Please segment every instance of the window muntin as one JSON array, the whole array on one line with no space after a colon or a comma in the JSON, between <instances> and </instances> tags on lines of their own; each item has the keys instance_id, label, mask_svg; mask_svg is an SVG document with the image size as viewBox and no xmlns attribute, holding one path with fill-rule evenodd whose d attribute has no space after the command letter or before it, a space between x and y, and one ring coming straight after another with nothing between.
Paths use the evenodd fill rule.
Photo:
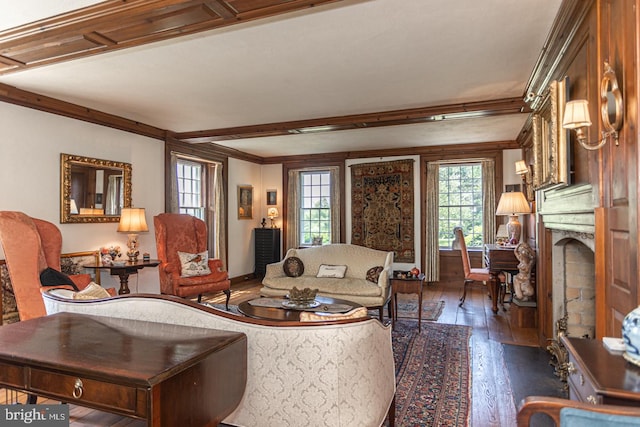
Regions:
<instances>
[{"instance_id":1,"label":"window muntin","mask_svg":"<svg viewBox=\"0 0 640 427\"><path fill-rule=\"evenodd\" d=\"M451 164L439 165L439 248L450 248L454 238L453 229L458 226L462 226L468 248L481 248L483 241L483 205L482 190L483 186L482 167L480 163L466 163L462 164Z\"/></svg>"},{"instance_id":2,"label":"window muntin","mask_svg":"<svg viewBox=\"0 0 640 427\"><path fill-rule=\"evenodd\" d=\"M178 201L179 213L184 213L189 214L204 220L203 193L203 168L201 164L185 160L179 159L177 162Z\"/></svg>"},{"instance_id":3,"label":"window muntin","mask_svg":"<svg viewBox=\"0 0 640 427\"><path fill-rule=\"evenodd\" d=\"M318 243L319 238L322 238L322 243L326 244L331 242L331 185L330 172L326 171L314 171L310 172L301 172L300 177L300 245L310 245L314 244L314 239Z\"/></svg>"}]
</instances>

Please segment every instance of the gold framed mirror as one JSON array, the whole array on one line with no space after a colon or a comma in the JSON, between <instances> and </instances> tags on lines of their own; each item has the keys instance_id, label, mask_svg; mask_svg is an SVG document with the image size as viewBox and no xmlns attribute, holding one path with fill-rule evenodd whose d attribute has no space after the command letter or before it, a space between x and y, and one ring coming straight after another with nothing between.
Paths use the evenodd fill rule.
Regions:
<instances>
[{"instance_id":1,"label":"gold framed mirror","mask_svg":"<svg viewBox=\"0 0 640 427\"><path fill-rule=\"evenodd\" d=\"M93 223L118 222L122 208L131 207L131 164L62 153L61 158L60 220L61 223Z\"/></svg>"},{"instance_id":2,"label":"gold framed mirror","mask_svg":"<svg viewBox=\"0 0 640 427\"><path fill-rule=\"evenodd\" d=\"M604 61L604 71L600 86L600 109L603 126L603 134L608 134L613 136L618 146L618 132L621 128L624 114L624 107L622 95L620 90L615 72L608 62Z\"/></svg>"}]
</instances>

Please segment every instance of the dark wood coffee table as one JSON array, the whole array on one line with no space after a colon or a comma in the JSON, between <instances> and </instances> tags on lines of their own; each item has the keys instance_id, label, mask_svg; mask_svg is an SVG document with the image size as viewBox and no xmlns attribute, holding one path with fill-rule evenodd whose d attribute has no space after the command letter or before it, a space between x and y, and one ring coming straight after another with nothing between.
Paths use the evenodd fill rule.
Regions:
<instances>
[{"instance_id":1,"label":"dark wood coffee table","mask_svg":"<svg viewBox=\"0 0 640 427\"><path fill-rule=\"evenodd\" d=\"M300 321L300 314L301 310L289 309L273 307L264 307L251 305L249 301L241 302L238 306L238 311L248 317L257 319L283 321ZM346 304L350 305L354 308L361 307L361 304L350 301L321 296L317 296L315 299L322 304ZM283 302L287 300L286 298L274 298L277 299L281 299ZM316 311L320 312L321 310L320 306Z\"/></svg>"}]
</instances>

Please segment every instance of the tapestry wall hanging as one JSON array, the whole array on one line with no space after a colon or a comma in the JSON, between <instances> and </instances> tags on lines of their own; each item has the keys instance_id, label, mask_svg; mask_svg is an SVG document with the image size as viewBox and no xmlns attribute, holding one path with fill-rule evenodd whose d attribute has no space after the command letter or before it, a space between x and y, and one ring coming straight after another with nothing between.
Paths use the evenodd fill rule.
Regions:
<instances>
[{"instance_id":1,"label":"tapestry wall hanging","mask_svg":"<svg viewBox=\"0 0 640 427\"><path fill-rule=\"evenodd\" d=\"M411 263L415 262L414 238L414 204L413 159L396 161L351 165L352 201L352 230L351 243L374 249L394 252L394 262L404 262Z\"/></svg>"}]
</instances>

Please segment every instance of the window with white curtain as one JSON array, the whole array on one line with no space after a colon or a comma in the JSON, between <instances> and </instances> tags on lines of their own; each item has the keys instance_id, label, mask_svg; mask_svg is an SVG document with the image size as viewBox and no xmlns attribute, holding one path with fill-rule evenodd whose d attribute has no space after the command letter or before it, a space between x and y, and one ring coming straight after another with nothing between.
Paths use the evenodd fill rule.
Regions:
<instances>
[{"instance_id":1,"label":"window with white curtain","mask_svg":"<svg viewBox=\"0 0 640 427\"><path fill-rule=\"evenodd\" d=\"M311 172L301 172L300 188L300 195L301 199L300 208L300 224L299 228L301 245L310 245L321 242L326 244L331 242L331 208L332 204L331 191L331 177L329 171L315 171Z\"/></svg>"},{"instance_id":2,"label":"window with white curtain","mask_svg":"<svg viewBox=\"0 0 640 427\"><path fill-rule=\"evenodd\" d=\"M480 163L465 163L463 164L441 164L439 170L439 213L438 217L439 247L444 248L450 248L454 237L453 229L458 226L462 227L466 242L468 247L482 247L483 243L483 180L482 167Z\"/></svg>"},{"instance_id":3,"label":"window with white curtain","mask_svg":"<svg viewBox=\"0 0 640 427\"><path fill-rule=\"evenodd\" d=\"M285 195L287 208L285 249L309 246L319 242L320 236L323 244L340 242L341 200L341 168L337 166L319 166L296 169L289 169L287 173L288 180Z\"/></svg>"}]
</instances>

